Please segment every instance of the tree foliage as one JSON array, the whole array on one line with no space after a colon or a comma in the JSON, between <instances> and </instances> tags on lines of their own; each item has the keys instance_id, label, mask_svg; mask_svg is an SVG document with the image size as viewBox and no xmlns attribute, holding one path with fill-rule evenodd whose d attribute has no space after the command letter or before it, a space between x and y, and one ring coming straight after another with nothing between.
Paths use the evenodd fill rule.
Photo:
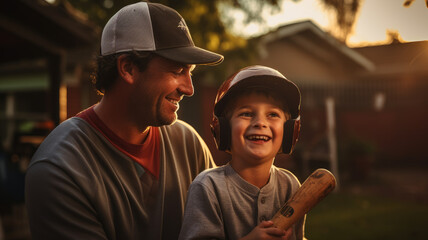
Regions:
<instances>
[{"instance_id":1,"label":"tree foliage","mask_svg":"<svg viewBox=\"0 0 428 240\"><path fill-rule=\"evenodd\" d=\"M240 9L245 15L245 23L249 24L254 22L263 23L263 17L261 14L265 9L269 10L273 13L281 10L281 5L283 1L291 1L298 2L302 0L198 0L151 0L151 2L156 2L164 4L177 10L186 20L192 34L194 42L199 46L215 51L223 53L246 45L246 40L234 35L229 30L234 21L233 9ZM332 11L335 15L335 23L331 33L337 38L345 43L352 32L363 0L320 0L324 7ZM126 5L138 2L137 0L68 0L72 6L87 14L90 20L100 26L104 26L108 19L120 9ZM403 7L408 7L416 0L403 0ZM428 8L428 0L425 1ZM224 12L219 9L227 9ZM60 1L68 1L66 0L57 0Z\"/></svg>"},{"instance_id":2,"label":"tree foliage","mask_svg":"<svg viewBox=\"0 0 428 240\"><path fill-rule=\"evenodd\" d=\"M242 9L247 17L248 22L259 21L263 21L260 15L260 10L266 8L280 11L280 3L284 0L268 0L266 1L254 0L151 0L150 2L161 3L177 10L185 19L191 33L193 40L197 46L217 52L225 55L225 61L233 64L222 64L216 67L216 71L205 72L205 67L196 68L195 75L201 74L206 76L198 78L208 79L206 84L218 84L218 79L224 79L228 73L228 66L236 68L245 66L255 55L255 51L248 51L250 43L244 38L237 36L230 32L228 24L233 24L232 17L228 21L221 18L225 15L219 12L219 4L223 4L232 8ZM141 1L135 0L56 0L59 1L67 1L75 8L86 14L90 21L102 27L118 10L127 5ZM300 1L298 0L286 0L289 1Z\"/></svg>"},{"instance_id":3,"label":"tree foliage","mask_svg":"<svg viewBox=\"0 0 428 240\"><path fill-rule=\"evenodd\" d=\"M415 0L404 0L403 6L406 7L408 7L412 5ZM428 9L428 0L425 0L426 6Z\"/></svg>"},{"instance_id":4,"label":"tree foliage","mask_svg":"<svg viewBox=\"0 0 428 240\"><path fill-rule=\"evenodd\" d=\"M270 0L266 1L252 0L211 0L207 1L195 0L157 0L149 2L157 2L171 7L177 10L182 15L190 29L194 42L199 46L209 49L213 51L224 52L241 47L245 45L245 40L230 33L221 18L218 8L218 4L226 4L243 10L247 14L248 22L255 21L262 21L259 10L265 8L274 8L279 10L279 3L283 0ZM74 7L87 14L89 19L100 26L104 26L108 19L124 6L140 1L132 0L122 0L118 1L108 0L69 0L70 4Z\"/></svg>"},{"instance_id":5,"label":"tree foliage","mask_svg":"<svg viewBox=\"0 0 428 240\"><path fill-rule=\"evenodd\" d=\"M221 64L214 69L217 71L208 71L211 73L206 73L203 67L196 70L194 75L201 74L205 75L204 79L209 82L203 84L218 84L218 79L224 79L231 69L238 69L247 65L252 62L256 58L255 41L249 41L230 32L231 27L235 22L234 10L239 9L245 16L244 23L264 23L262 13L270 11L271 13L280 12L283 1L290 1L299 2L302 0L178 0L150 0L150 2L162 3L175 9L182 15L188 25L193 39L196 45L225 55L225 64ZM356 20L363 0L319 0L324 6L335 14L334 22L336 27L332 29L331 33L345 44L348 37L352 32ZM56 0L59 1L67 1L75 8L86 14L90 20L101 27L120 9L125 6L140 1L136 0ZM402 0L405 7L410 6L415 0Z\"/></svg>"},{"instance_id":6,"label":"tree foliage","mask_svg":"<svg viewBox=\"0 0 428 240\"><path fill-rule=\"evenodd\" d=\"M346 43L348 36L352 33L357 15L361 5L361 0L323 0L322 2L324 6L328 9L332 9L336 16L336 22L337 28L333 29L333 35L341 41Z\"/></svg>"}]
</instances>

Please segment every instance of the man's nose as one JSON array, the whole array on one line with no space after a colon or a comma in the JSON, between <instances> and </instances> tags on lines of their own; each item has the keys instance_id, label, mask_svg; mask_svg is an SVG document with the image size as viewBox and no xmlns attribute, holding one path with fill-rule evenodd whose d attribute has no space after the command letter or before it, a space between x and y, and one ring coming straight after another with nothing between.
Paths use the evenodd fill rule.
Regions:
<instances>
[{"instance_id":1,"label":"man's nose","mask_svg":"<svg viewBox=\"0 0 428 240\"><path fill-rule=\"evenodd\" d=\"M192 81L191 73L190 72L186 74L185 74L182 79L182 83L180 85L178 89L179 92L186 96L192 96L194 93L194 89Z\"/></svg>"}]
</instances>

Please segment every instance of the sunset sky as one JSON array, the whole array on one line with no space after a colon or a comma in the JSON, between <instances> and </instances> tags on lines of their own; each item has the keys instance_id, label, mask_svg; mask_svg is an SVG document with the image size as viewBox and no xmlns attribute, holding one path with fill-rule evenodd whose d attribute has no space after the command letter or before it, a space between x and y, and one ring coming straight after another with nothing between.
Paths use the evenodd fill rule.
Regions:
<instances>
[{"instance_id":1,"label":"sunset sky","mask_svg":"<svg viewBox=\"0 0 428 240\"><path fill-rule=\"evenodd\" d=\"M417 0L409 7L403 7L404 0L363 0L361 8L355 25L354 32L349 38L348 45L358 45L362 43L372 43L387 40L386 30L393 30L399 32L403 40L408 41L415 41L428 40L428 8L426 7L425 0ZM284 0L281 13L273 15L269 13L265 13L265 18L267 26L259 26L252 24L244 28L240 27L237 23L235 31L245 36L252 36L261 34L266 32L270 29L289 23L310 19L323 29L327 31L332 25L333 18L322 7L319 0L302 0L295 2L288 0Z\"/></svg>"}]
</instances>

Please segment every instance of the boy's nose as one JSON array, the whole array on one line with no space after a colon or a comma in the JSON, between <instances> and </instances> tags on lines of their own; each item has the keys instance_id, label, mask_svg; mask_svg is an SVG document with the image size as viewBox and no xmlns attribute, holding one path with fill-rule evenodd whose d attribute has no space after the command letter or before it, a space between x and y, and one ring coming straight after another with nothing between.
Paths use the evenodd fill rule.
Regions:
<instances>
[{"instance_id":1,"label":"boy's nose","mask_svg":"<svg viewBox=\"0 0 428 240\"><path fill-rule=\"evenodd\" d=\"M257 128L263 128L267 127L266 120L264 118L260 117L255 117L254 120L253 126Z\"/></svg>"}]
</instances>

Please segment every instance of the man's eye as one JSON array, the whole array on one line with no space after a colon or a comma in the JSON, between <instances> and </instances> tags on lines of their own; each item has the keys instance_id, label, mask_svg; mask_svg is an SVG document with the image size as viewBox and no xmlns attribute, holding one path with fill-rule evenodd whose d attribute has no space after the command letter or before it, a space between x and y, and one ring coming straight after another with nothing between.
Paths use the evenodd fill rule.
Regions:
<instances>
[{"instance_id":1,"label":"man's eye","mask_svg":"<svg viewBox=\"0 0 428 240\"><path fill-rule=\"evenodd\" d=\"M172 72L176 75L179 75L183 73L183 69L177 69L179 70L175 70Z\"/></svg>"}]
</instances>

